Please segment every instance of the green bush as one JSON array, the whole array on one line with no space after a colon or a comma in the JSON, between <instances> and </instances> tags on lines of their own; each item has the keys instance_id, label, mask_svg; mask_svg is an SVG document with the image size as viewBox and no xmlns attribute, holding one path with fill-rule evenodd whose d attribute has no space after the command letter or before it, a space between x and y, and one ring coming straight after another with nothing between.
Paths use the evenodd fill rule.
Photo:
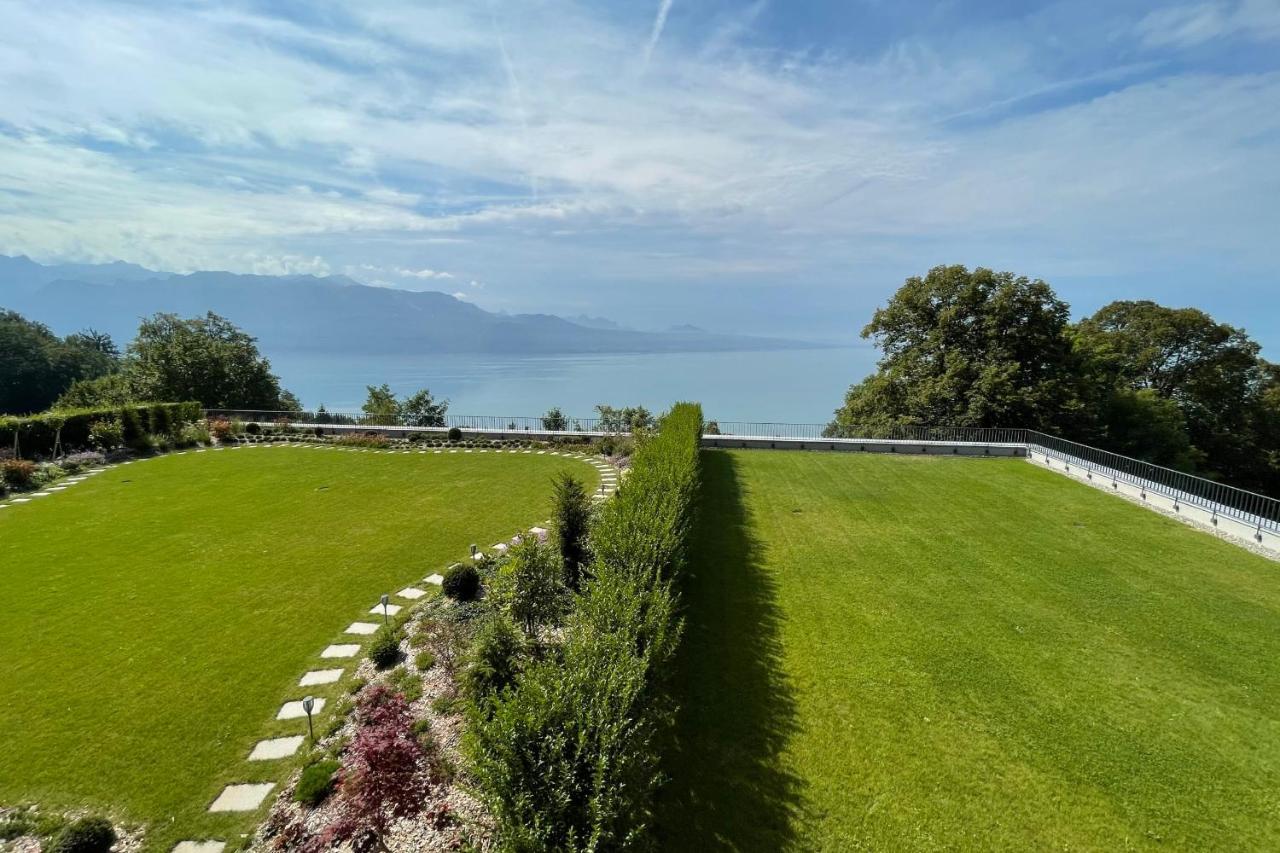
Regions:
<instances>
[{"instance_id":1,"label":"green bush","mask_svg":"<svg viewBox=\"0 0 1280 853\"><path fill-rule=\"evenodd\" d=\"M57 834L49 848L50 853L107 853L116 841L116 834L110 822L104 818L91 816L78 819L69 824Z\"/></svg>"},{"instance_id":2,"label":"green bush","mask_svg":"<svg viewBox=\"0 0 1280 853\"><path fill-rule=\"evenodd\" d=\"M495 583L495 597L531 638L539 626L545 624L557 624L568 606L568 591L563 582L563 568L554 549L543 544L534 536L527 536L513 550L510 558L500 571Z\"/></svg>"},{"instance_id":3,"label":"green bush","mask_svg":"<svg viewBox=\"0 0 1280 853\"><path fill-rule=\"evenodd\" d=\"M378 669L387 669L397 664L401 659L400 643L401 637L400 632L389 626L382 626L374 636L368 650L368 656Z\"/></svg>"},{"instance_id":4,"label":"green bush","mask_svg":"<svg viewBox=\"0 0 1280 853\"><path fill-rule=\"evenodd\" d=\"M262 431L261 427L257 422L251 421L244 424L244 432L249 435L259 435Z\"/></svg>"},{"instance_id":5,"label":"green bush","mask_svg":"<svg viewBox=\"0 0 1280 853\"><path fill-rule=\"evenodd\" d=\"M89 428L89 442L91 446L103 451L111 450L122 446L124 442L124 433L122 424L119 418L111 417L93 421Z\"/></svg>"},{"instance_id":6,"label":"green bush","mask_svg":"<svg viewBox=\"0 0 1280 853\"><path fill-rule=\"evenodd\" d=\"M434 743L434 736L432 731L430 718L423 718L414 722L411 729L413 734L424 746Z\"/></svg>"},{"instance_id":7,"label":"green bush","mask_svg":"<svg viewBox=\"0 0 1280 853\"><path fill-rule=\"evenodd\" d=\"M698 449L702 420L699 406L679 403L661 422L658 431L636 444L627 488L602 507L590 539L594 551L589 579L566 622L561 653L530 662L510 686L484 706L470 705L465 745L477 787L495 821L495 845L501 849L615 849L645 847L659 773L658 744L667 741L673 714L662 684L681 636L674 582L682 565L699 480Z\"/></svg>"},{"instance_id":8,"label":"green bush","mask_svg":"<svg viewBox=\"0 0 1280 853\"><path fill-rule=\"evenodd\" d=\"M182 425L179 429L176 445L182 447L203 446L211 443L211 437L208 427L202 422L192 422Z\"/></svg>"},{"instance_id":9,"label":"green bush","mask_svg":"<svg viewBox=\"0 0 1280 853\"><path fill-rule=\"evenodd\" d=\"M367 678L355 677L348 686L348 692L350 695L354 695L360 692L368 683Z\"/></svg>"},{"instance_id":10,"label":"green bush","mask_svg":"<svg viewBox=\"0 0 1280 853\"><path fill-rule=\"evenodd\" d=\"M563 566L564 584L575 591L580 588L582 572L588 561L587 545L588 531L591 515L591 498L581 481L566 472L559 476L554 483L553 533Z\"/></svg>"},{"instance_id":11,"label":"green bush","mask_svg":"<svg viewBox=\"0 0 1280 853\"><path fill-rule=\"evenodd\" d=\"M430 651L421 651L415 658L414 663L416 668L420 671L425 672L435 665L436 659L434 654ZM422 635L416 635L415 639L424 636Z\"/></svg>"},{"instance_id":12,"label":"green bush","mask_svg":"<svg viewBox=\"0 0 1280 853\"><path fill-rule=\"evenodd\" d=\"M423 689L423 684L421 676L405 667L400 665L391 673L388 681L394 690L402 695L406 702L412 702L422 697Z\"/></svg>"},{"instance_id":13,"label":"green bush","mask_svg":"<svg viewBox=\"0 0 1280 853\"><path fill-rule=\"evenodd\" d=\"M320 805L334 790L337 779L337 773L341 766L338 761L331 759L323 759L304 767L294 791L293 797L296 802L313 808Z\"/></svg>"},{"instance_id":14,"label":"green bush","mask_svg":"<svg viewBox=\"0 0 1280 853\"><path fill-rule=\"evenodd\" d=\"M460 428L456 427L452 427L448 431L447 435L450 442L457 442L462 440L462 432Z\"/></svg>"},{"instance_id":15,"label":"green bush","mask_svg":"<svg viewBox=\"0 0 1280 853\"><path fill-rule=\"evenodd\" d=\"M479 574L473 566L464 564L458 564L449 568L443 577L442 588L443 593L450 598L459 601L470 601L475 599L479 593L480 581Z\"/></svg>"},{"instance_id":16,"label":"green bush","mask_svg":"<svg viewBox=\"0 0 1280 853\"><path fill-rule=\"evenodd\" d=\"M469 658L462 680L464 690L469 699L479 707L485 705L494 696L514 683L518 671L523 642L519 632L510 619L499 613L488 619L482 624L473 641Z\"/></svg>"}]
</instances>

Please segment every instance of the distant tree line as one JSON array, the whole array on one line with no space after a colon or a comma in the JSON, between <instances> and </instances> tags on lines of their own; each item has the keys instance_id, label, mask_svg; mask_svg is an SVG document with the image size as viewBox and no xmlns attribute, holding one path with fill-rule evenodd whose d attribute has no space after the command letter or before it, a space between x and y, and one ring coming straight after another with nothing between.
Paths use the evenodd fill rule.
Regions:
<instances>
[{"instance_id":1,"label":"distant tree line","mask_svg":"<svg viewBox=\"0 0 1280 853\"><path fill-rule=\"evenodd\" d=\"M255 339L213 312L187 320L172 314L157 314L142 321L137 335L122 354L108 335L89 330L58 339L47 327L11 311L0 311L0 413L27 414L54 408L85 408L122 405L135 402L198 401L206 408L300 410L298 400L280 385L267 360L259 353Z\"/></svg>"},{"instance_id":2,"label":"distant tree line","mask_svg":"<svg viewBox=\"0 0 1280 853\"><path fill-rule=\"evenodd\" d=\"M1193 308L1169 308L1150 301L1116 301L1077 323L1070 322L1069 306L1043 281L982 268L940 265L922 277L910 277L861 332L883 351L877 372L851 387L826 432L831 436L904 425L1031 428L1263 492L1280 494L1280 367L1261 358L1261 347L1244 332Z\"/></svg>"}]
</instances>

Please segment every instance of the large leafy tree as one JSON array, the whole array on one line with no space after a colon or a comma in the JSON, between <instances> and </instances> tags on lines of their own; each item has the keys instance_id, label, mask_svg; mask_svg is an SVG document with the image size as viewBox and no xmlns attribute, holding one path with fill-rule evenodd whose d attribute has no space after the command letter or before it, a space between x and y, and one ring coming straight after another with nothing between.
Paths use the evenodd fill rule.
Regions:
<instances>
[{"instance_id":1,"label":"large leafy tree","mask_svg":"<svg viewBox=\"0 0 1280 853\"><path fill-rule=\"evenodd\" d=\"M1031 427L1099 445L1107 449L1273 493L1280 493L1280 368L1260 358L1260 347L1242 331L1195 309L1172 309L1147 301L1118 301L1075 325L1068 324L1068 308L1044 282L983 269L938 266L922 278L910 278L862 332L884 350L878 372L852 387L827 432L835 436L900 425Z\"/></svg>"},{"instance_id":2,"label":"large leafy tree","mask_svg":"<svg viewBox=\"0 0 1280 853\"><path fill-rule=\"evenodd\" d=\"M1071 345L1064 333L1070 311L1045 282L983 268L971 271L962 266L939 266L925 276L909 278L885 307L877 310L861 336L874 339L883 353L878 373L851 388L829 431L834 434L870 427L912 424L984 427L1016 425L1039 428L1052 427L1063 409L1063 400L1075 400Z\"/></svg>"},{"instance_id":3,"label":"large leafy tree","mask_svg":"<svg viewBox=\"0 0 1280 853\"><path fill-rule=\"evenodd\" d=\"M255 339L221 316L210 312L203 317L185 319L173 314L157 314L143 321L136 338L128 347L124 367L134 398L141 400L198 401L207 408L277 410L297 411L300 407L295 397L282 389L267 360L259 352Z\"/></svg>"},{"instance_id":4,"label":"large leafy tree","mask_svg":"<svg viewBox=\"0 0 1280 853\"><path fill-rule=\"evenodd\" d=\"M69 387L78 380L88 380L108 374L116 369L118 354L109 337L91 330L60 339L45 325L25 319L17 312L0 310L0 413L28 413L46 409Z\"/></svg>"},{"instance_id":5,"label":"large leafy tree","mask_svg":"<svg viewBox=\"0 0 1280 853\"><path fill-rule=\"evenodd\" d=\"M1193 448L1171 463L1186 467L1195 467L1242 485L1257 487L1274 485L1279 470L1263 461L1276 447L1269 434L1272 414L1269 404L1276 387L1276 368L1260 358L1261 348L1243 330L1215 320L1205 312L1191 308L1169 308L1150 301L1116 301L1080 322L1073 332L1076 348L1089 363L1096 382L1107 385L1121 401L1141 394L1146 400L1163 400L1170 416L1182 419L1184 443ZM1167 461L1171 446L1167 441L1134 442L1123 434L1125 407L1112 405L1103 415L1103 426L1112 445L1160 461ZM1165 438L1177 441L1172 430L1165 430Z\"/></svg>"}]
</instances>

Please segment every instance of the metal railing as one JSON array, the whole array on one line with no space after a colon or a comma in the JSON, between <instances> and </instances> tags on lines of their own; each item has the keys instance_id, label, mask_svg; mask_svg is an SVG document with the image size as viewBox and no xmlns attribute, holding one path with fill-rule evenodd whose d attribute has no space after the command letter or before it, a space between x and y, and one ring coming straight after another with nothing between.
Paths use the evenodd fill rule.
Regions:
<instances>
[{"instance_id":1,"label":"metal railing","mask_svg":"<svg viewBox=\"0 0 1280 853\"><path fill-rule=\"evenodd\" d=\"M1208 479L1028 429L1026 436L1028 452L1038 451L1083 469L1089 474L1134 486L1151 493L1162 495L1178 503L1198 507L1214 514L1232 518L1261 530L1280 531L1280 500Z\"/></svg>"}]
</instances>

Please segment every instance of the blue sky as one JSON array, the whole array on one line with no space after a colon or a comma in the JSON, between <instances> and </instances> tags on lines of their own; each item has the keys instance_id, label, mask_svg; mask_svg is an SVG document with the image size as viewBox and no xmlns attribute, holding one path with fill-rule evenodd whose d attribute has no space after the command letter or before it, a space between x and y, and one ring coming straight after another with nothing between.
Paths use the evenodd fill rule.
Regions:
<instances>
[{"instance_id":1,"label":"blue sky","mask_svg":"<svg viewBox=\"0 0 1280 853\"><path fill-rule=\"evenodd\" d=\"M641 328L691 322L713 329L849 340L904 277L943 263L992 266L1046 279L1082 314L1116 297L1198 306L1249 329L1275 359L1280 338L1280 0L1173 3L892 2L885 0L576 3L544 0L458 2L38 3L0 1L0 252L44 260L127 260L157 268L346 274L370 284L451 292L493 310L600 314Z\"/></svg>"}]
</instances>

